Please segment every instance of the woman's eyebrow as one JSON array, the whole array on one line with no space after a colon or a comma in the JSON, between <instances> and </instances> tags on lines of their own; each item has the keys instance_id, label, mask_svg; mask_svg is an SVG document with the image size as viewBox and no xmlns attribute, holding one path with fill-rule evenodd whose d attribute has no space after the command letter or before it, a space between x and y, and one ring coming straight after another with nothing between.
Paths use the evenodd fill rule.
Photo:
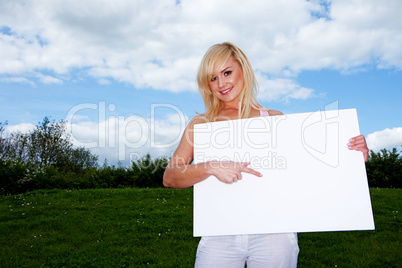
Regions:
<instances>
[{"instance_id":1,"label":"woman's eyebrow","mask_svg":"<svg viewBox=\"0 0 402 268\"><path fill-rule=\"evenodd\" d=\"M227 67L221 70L221 72L224 72L228 69L232 67L230 66Z\"/></svg>"}]
</instances>

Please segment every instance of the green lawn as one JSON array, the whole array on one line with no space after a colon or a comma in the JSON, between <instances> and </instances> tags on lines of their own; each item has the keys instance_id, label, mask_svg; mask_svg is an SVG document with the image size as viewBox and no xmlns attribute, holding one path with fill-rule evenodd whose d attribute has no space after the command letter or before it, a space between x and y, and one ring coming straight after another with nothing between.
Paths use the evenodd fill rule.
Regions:
<instances>
[{"instance_id":1,"label":"green lawn","mask_svg":"<svg viewBox=\"0 0 402 268\"><path fill-rule=\"evenodd\" d=\"M66 191L67 190L37 191L20 195L0 197L0 267L155 267L192 267L194 263L195 253L199 238L192 238L192 189L179 190L173 189L97 189ZM299 267L398 267L402 264L401 255L401 220L399 216L401 205L401 190L389 189L370 189L373 206L376 227L374 231L312 233L299 234L299 245L301 249L299 257Z\"/></svg>"}]
</instances>

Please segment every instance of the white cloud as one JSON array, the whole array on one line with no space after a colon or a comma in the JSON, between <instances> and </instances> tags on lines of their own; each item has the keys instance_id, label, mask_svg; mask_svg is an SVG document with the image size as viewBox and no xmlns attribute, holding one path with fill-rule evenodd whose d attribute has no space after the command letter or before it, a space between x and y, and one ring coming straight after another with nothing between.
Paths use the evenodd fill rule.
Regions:
<instances>
[{"instance_id":1,"label":"white cloud","mask_svg":"<svg viewBox=\"0 0 402 268\"><path fill-rule=\"evenodd\" d=\"M98 83L101 85L107 85L111 84L111 81L107 79L102 79L104 78L100 79L99 78Z\"/></svg>"},{"instance_id":2,"label":"white cloud","mask_svg":"<svg viewBox=\"0 0 402 268\"><path fill-rule=\"evenodd\" d=\"M21 123L17 125L9 125L5 127L5 130L8 134L16 132L27 133L31 131L35 128L35 125L34 125L30 123Z\"/></svg>"},{"instance_id":3,"label":"white cloud","mask_svg":"<svg viewBox=\"0 0 402 268\"><path fill-rule=\"evenodd\" d=\"M188 118L178 114L167 114L165 119L160 119L146 118L134 115L127 116L111 117L104 121L98 122L89 121L89 120L68 124L68 128L71 134L73 144L77 146L83 146L89 149L94 153L99 155L99 160L108 159L108 164L116 164L118 160L126 164L148 153L154 157L165 156L170 157L177 147L185 128Z\"/></svg>"},{"instance_id":4,"label":"white cloud","mask_svg":"<svg viewBox=\"0 0 402 268\"><path fill-rule=\"evenodd\" d=\"M402 127L398 127L396 128L390 129L388 128L381 131L378 131L367 135L366 139L369 149L373 150L373 151L377 152L384 148L390 150L393 148L401 149L402 141Z\"/></svg>"},{"instance_id":5,"label":"white cloud","mask_svg":"<svg viewBox=\"0 0 402 268\"><path fill-rule=\"evenodd\" d=\"M258 99L265 101L282 100L286 102L290 99L306 99L310 98L314 96L313 89L305 88L297 84L291 79L281 78L269 79L265 76L257 73L257 79L259 82L259 92Z\"/></svg>"},{"instance_id":6,"label":"white cloud","mask_svg":"<svg viewBox=\"0 0 402 268\"><path fill-rule=\"evenodd\" d=\"M5 77L0 79L1 82L10 83L18 83L25 84L29 85L33 87L36 86L34 82L24 77Z\"/></svg>"},{"instance_id":7,"label":"white cloud","mask_svg":"<svg viewBox=\"0 0 402 268\"><path fill-rule=\"evenodd\" d=\"M37 73L37 76L40 80L42 83L47 84L63 84L63 80L53 77L54 76L44 75L39 73L38 75Z\"/></svg>"},{"instance_id":8,"label":"white cloud","mask_svg":"<svg viewBox=\"0 0 402 268\"><path fill-rule=\"evenodd\" d=\"M35 1L0 1L0 24L9 28L0 35L0 74L16 77L24 77L28 82L32 73L47 71L42 78L42 83L60 83L75 70L81 70L94 77L102 84L111 79L131 84L138 88L150 88L174 91L195 91L195 75L201 57L209 46L217 42L231 41L239 45L247 54L257 72L271 74L273 82L280 83L282 77L288 75L288 81L282 80L288 86L277 87L278 92L263 95L265 99L288 98L304 99L313 96L311 89L304 88L292 79L303 70L330 68L344 71L359 70L366 65L374 65L378 68L391 68L402 69L402 21L398 18L402 12L402 0L388 0L386 4L377 0L357 1L336 1L332 2L291 0L281 1L254 0L250 1L232 0L217 1L213 0L197 1L182 0L178 6L175 1L142 0L134 1L77 1L63 1L39 0Z\"/></svg>"}]
</instances>

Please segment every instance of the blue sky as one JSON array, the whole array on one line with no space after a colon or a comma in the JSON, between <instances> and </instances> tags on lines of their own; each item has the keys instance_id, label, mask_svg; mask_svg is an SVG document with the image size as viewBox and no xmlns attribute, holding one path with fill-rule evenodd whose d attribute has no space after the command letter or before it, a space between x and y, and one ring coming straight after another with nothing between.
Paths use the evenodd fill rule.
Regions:
<instances>
[{"instance_id":1,"label":"blue sky","mask_svg":"<svg viewBox=\"0 0 402 268\"><path fill-rule=\"evenodd\" d=\"M279 110L286 114L315 111L335 102L340 109L357 108L361 133L366 135L370 149L392 148L402 145L401 101L402 97L402 21L399 17L402 12L402 1L390 0L385 4L375 0L359 1L303 1L297 0L275 1L150 1L0 1L0 122L8 121L8 131L27 131L48 115L57 120L67 118L75 144L89 148L111 163L126 162L148 152L155 156L170 155L176 146L186 122L198 112L204 112L202 100L197 92L195 77L201 57L211 45L229 40L241 47L251 61L260 85L259 102L267 108Z\"/></svg>"}]
</instances>

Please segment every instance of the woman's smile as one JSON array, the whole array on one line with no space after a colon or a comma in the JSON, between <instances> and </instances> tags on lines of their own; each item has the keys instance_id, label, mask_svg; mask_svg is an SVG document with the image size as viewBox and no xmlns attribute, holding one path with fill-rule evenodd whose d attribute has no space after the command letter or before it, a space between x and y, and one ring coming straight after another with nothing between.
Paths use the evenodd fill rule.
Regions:
<instances>
[{"instance_id":1,"label":"woman's smile","mask_svg":"<svg viewBox=\"0 0 402 268\"><path fill-rule=\"evenodd\" d=\"M233 86L229 88L221 91L219 92L223 95L224 95L228 94L233 88Z\"/></svg>"}]
</instances>

